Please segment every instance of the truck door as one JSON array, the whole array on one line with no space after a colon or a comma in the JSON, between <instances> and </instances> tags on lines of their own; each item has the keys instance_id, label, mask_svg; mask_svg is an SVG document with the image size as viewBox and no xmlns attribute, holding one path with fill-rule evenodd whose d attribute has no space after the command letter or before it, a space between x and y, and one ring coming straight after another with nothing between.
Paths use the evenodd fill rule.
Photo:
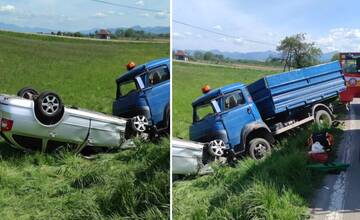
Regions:
<instances>
[{"instance_id":1,"label":"truck door","mask_svg":"<svg viewBox=\"0 0 360 220\"><path fill-rule=\"evenodd\" d=\"M159 67L149 70L147 77L147 86L144 90L145 95L149 105L152 117L152 121L155 125L164 120L164 111L166 106L169 102L170 98L170 75L168 67L165 65Z\"/></svg>"},{"instance_id":2,"label":"truck door","mask_svg":"<svg viewBox=\"0 0 360 220\"><path fill-rule=\"evenodd\" d=\"M221 116L228 135L229 141L232 147L234 147L239 144L240 144L241 140L241 132L243 127L247 124L255 120L255 118L252 112L250 107L246 101L241 90L236 90L238 91L227 94L223 97L222 107L222 111Z\"/></svg>"}]
</instances>

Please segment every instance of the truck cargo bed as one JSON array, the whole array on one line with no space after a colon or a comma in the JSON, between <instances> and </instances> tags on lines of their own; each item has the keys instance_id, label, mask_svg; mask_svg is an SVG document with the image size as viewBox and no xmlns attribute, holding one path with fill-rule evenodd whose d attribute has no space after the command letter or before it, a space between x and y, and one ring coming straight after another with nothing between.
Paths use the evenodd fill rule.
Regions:
<instances>
[{"instance_id":1,"label":"truck cargo bed","mask_svg":"<svg viewBox=\"0 0 360 220\"><path fill-rule=\"evenodd\" d=\"M344 79L339 62L336 61L328 63L310 67L267 76L251 84L247 87L263 119L272 117L279 113L294 109L303 106L324 101L324 100L338 96L338 94L346 88Z\"/></svg>"}]
</instances>

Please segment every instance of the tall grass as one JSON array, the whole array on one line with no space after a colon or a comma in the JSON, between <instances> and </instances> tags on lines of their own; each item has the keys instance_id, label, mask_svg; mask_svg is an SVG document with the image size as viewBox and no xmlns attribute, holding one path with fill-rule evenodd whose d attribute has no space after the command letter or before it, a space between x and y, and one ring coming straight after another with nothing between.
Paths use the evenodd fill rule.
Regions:
<instances>
[{"instance_id":1,"label":"tall grass","mask_svg":"<svg viewBox=\"0 0 360 220\"><path fill-rule=\"evenodd\" d=\"M264 160L260 161L255 161L248 158L238 162L235 167L226 167L214 165L215 171L214 175L205 176L190 180L175 182L173 189L174 219L275 219L282 219L286 220L295 219L304 219L309 218L308 203L314 191L321 181L323 176L322 174L311 170L306 167L308 162L307 153L308 149L305 145L308 137L314 131L319 131L320 128L314 126L307 129L300 129L295 133L281 139L276 146L271 155ZM342 131L336 127L328 130L335 135L336 140L340 140Z\"/></svg>"},{"instance_id":2,"label":"tall grass","mask_svg":"<svg viewBox=\"0 0 360 220\"><path fill-rule=\"evenodd\" d=\"M4 143L0 143L0 148L2 157L0 161L0 213L1 219L115 219L130 218L169 219L169 139L164 139L158 143L138 142L139 148L128 150L113 154L103 154L93 160L88 160L69 152L65 152L60 154L46 155L38 153L30 153L26 154L10 148Z\"/></svg>"}]
</instances>

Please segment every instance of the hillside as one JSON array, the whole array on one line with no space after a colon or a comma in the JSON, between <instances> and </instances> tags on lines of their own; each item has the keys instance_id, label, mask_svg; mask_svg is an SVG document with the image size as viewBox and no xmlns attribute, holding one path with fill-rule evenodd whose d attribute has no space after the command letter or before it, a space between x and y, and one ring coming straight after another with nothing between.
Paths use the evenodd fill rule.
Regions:
<instances>
[{"instance_id":1,"label":"hillside","mask_svg":"<svg viewBox=\"0 0 360 220\"><path fill-rule=\"evenodd\" d=\"M26 153L13 149L0 140L0 202L1 206L0 213L1 219L121 219L128 218L169 219L169 139L165 138L158 143L136 142L140 148L108 154L102 154L92 160L85 159L80 156L65 152L59 154L47 155L36 152ZM125 65L131 60L139 64L154 59L169 56L169 45L160 43L125 43L70 39L5 32L0 31L0 93L15 94L22 87L31 86L41 91L46 90L52 90L60 94L66 104L108 113L111 113L111 105L115 95L115 78L125 71Z\"/></svg>"}]
</instances>

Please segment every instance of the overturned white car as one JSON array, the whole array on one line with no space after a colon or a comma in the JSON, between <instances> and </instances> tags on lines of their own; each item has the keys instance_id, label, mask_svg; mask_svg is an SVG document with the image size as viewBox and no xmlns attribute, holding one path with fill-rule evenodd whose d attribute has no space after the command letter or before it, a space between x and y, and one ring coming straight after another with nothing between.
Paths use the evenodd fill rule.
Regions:
<instances>
[{"instance_id":1,"label":"overturned white car","mask_svg":"<svg viewBox=\"0 0 360 220\"><path fill-rule=\"evenodd\" d=\"M202 175L214 172L207 164L208 160L206 157L206 154L204 154L204 149L205 145L202 143L200 143L189 141L173 138L172 143L172 174L177 175L195 175L197 174Z\"/></svg>"},{"instance_id":2,"label":"overturned white car","mask_svg":"<svg viewBox=\"0 0 360 220\"><path fill-rule=\"evenodd\" d=\"M112 147L116 148L121 146L127 137L129 131L134 126L127 126L132 123L130 120L72 107L65 107L58 95L52 92L44 92L39 94L34 90L30 88L25 88L19 91L18 96L0 94L0 117L1 123L0 130L0 134L3 139L12 146L18 148L25 150L39 150L43 152L51 152L63 147L69 148L74 151L78 152L82 151L85 147Z\"/></svg>"}]
</instances>

